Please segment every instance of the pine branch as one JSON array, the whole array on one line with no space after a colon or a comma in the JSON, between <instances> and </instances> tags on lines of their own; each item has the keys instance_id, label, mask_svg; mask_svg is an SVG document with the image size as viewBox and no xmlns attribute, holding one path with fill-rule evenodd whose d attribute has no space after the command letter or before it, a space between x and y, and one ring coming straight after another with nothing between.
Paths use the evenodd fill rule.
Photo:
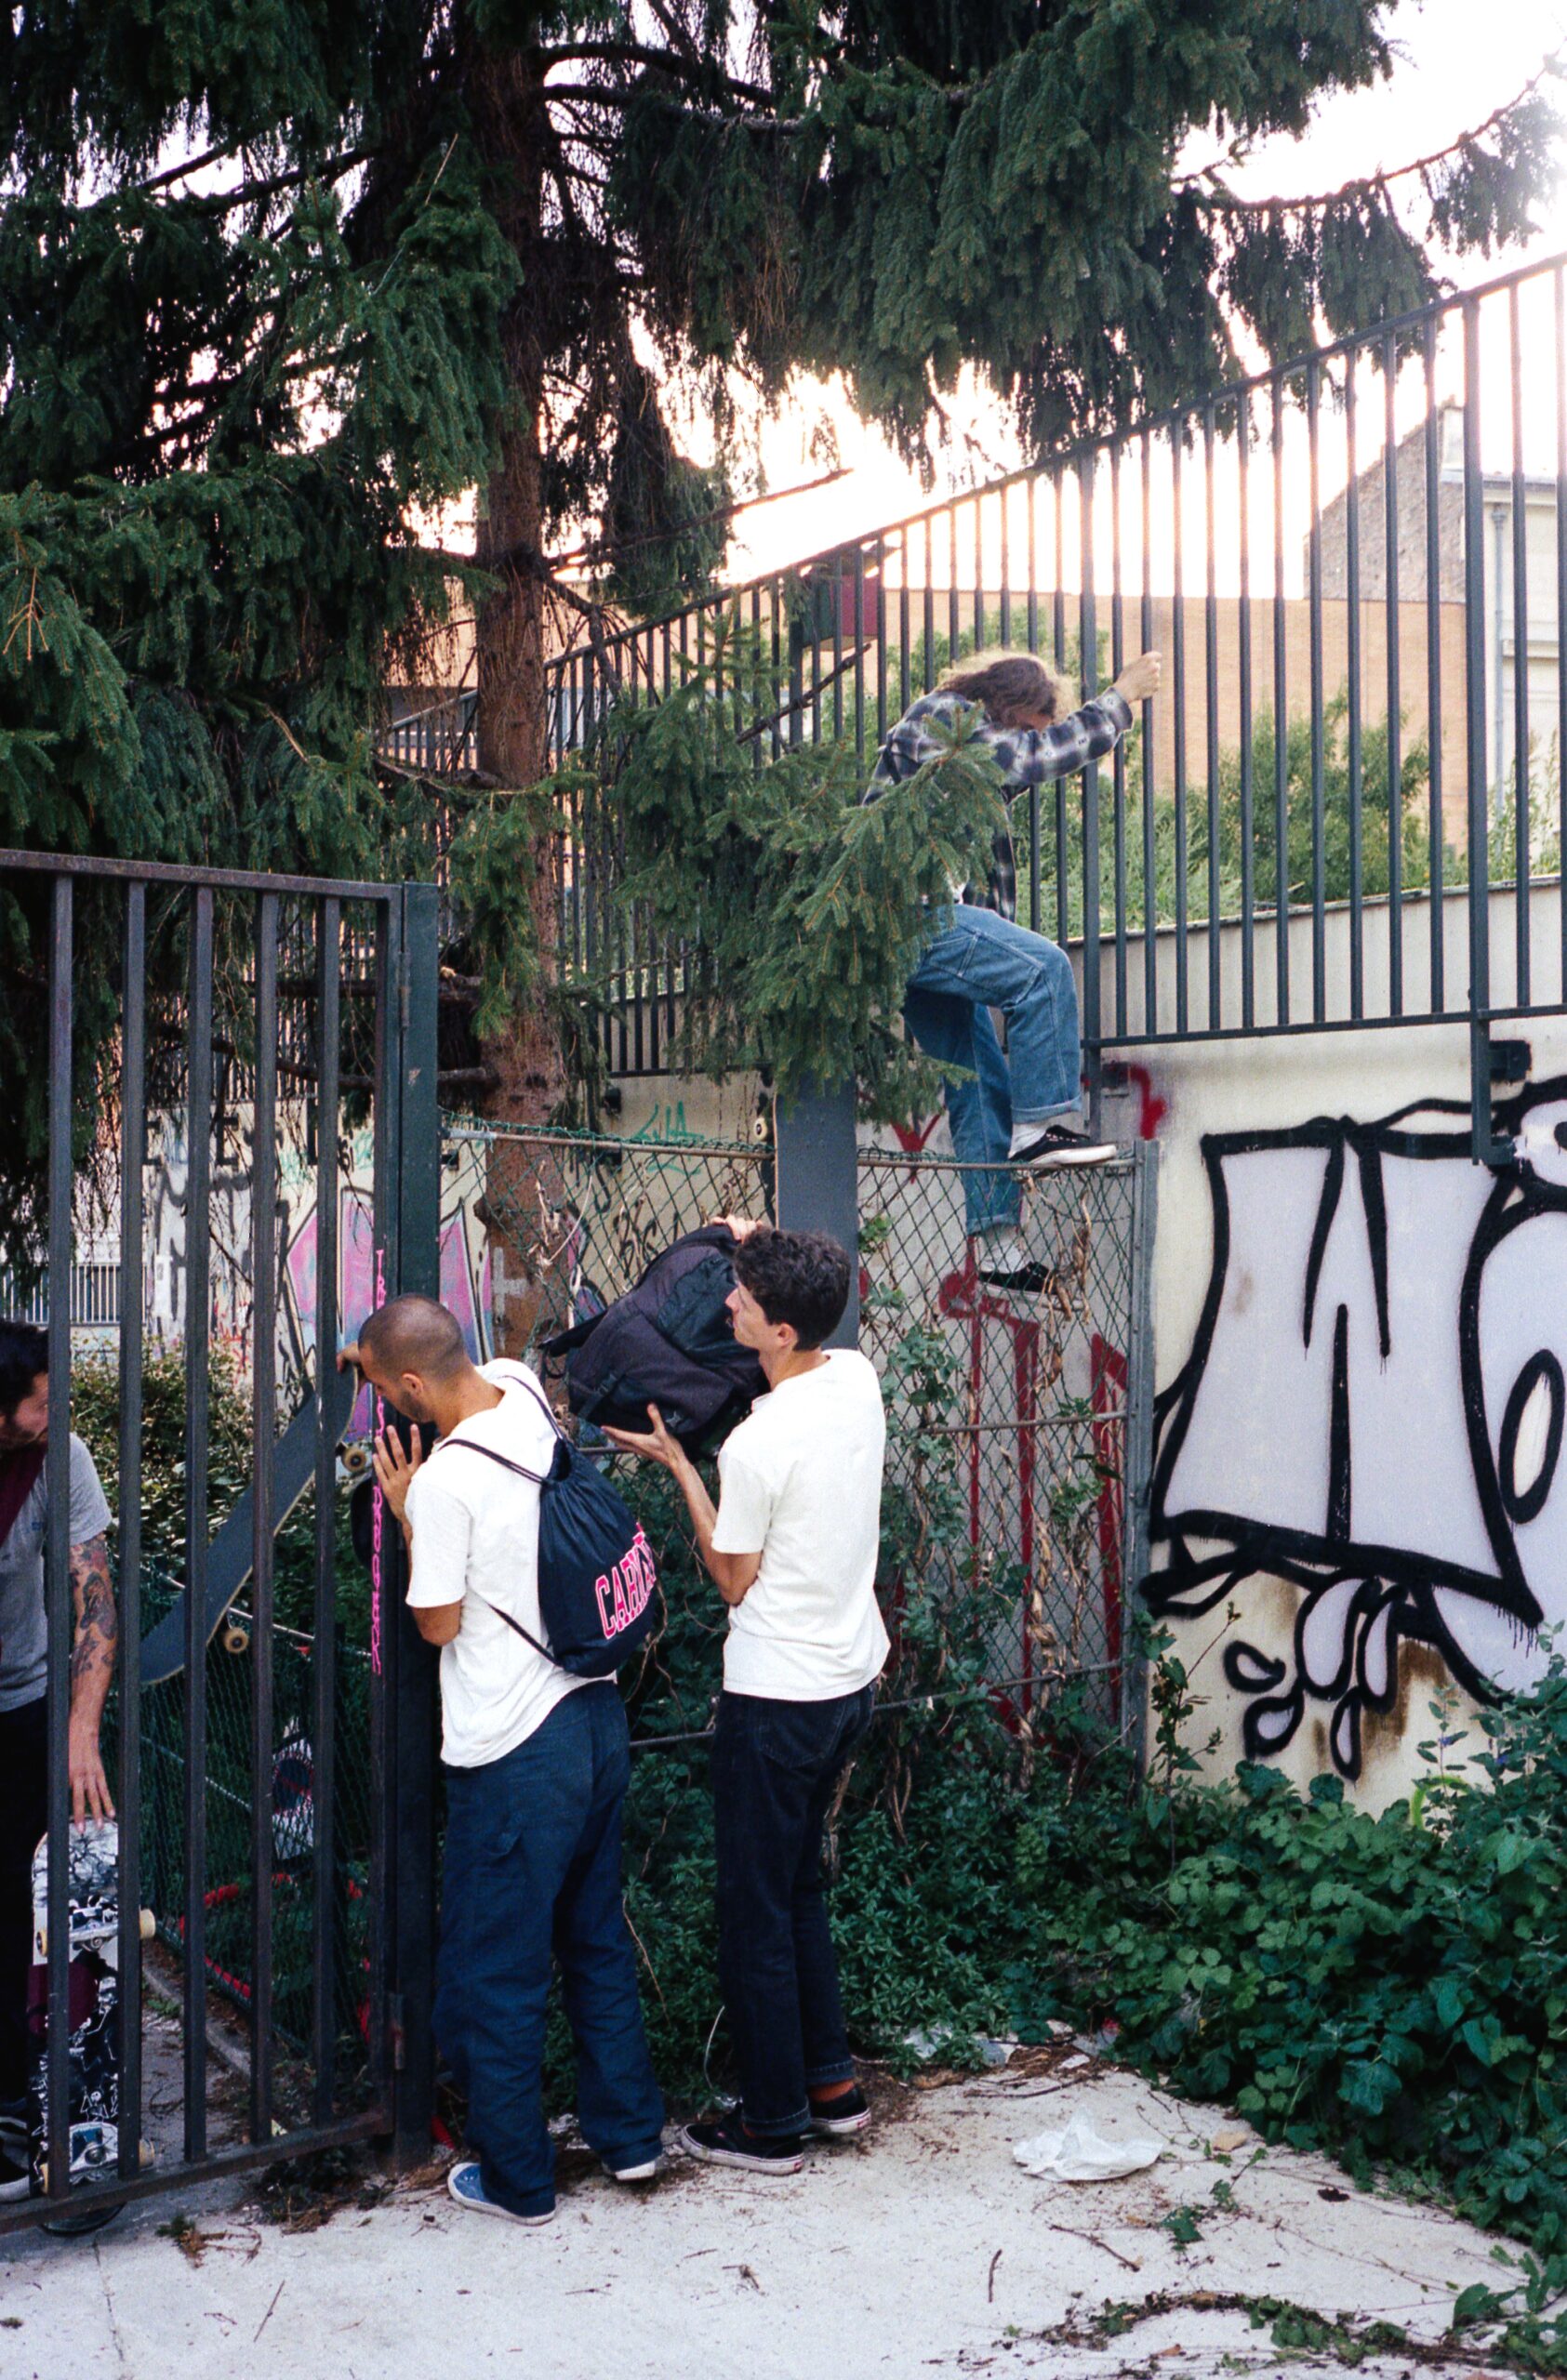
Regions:
<instances>
[{"instance_id":1,"label":"pine branch","mask_svg":"<svg viewBox=\"0 0 1567 2380\"><path fill-rule=\"evenodd\" d=\"M1308 214L1369 196L1386 196L1394 184L1427 173L1463 155L1495 130L1549 78L1561 76L1567 66L1567 50L1552 52L1529 82L1478 126L1460 134L1442 148L1392 168L1352 180L1331 192L1255 199L1243 198L1221 181L1216 163L1172 181L1172 192L1208 182L1208 189L1195 190L1195 203L1208 211L1253 216ZM1234 164L1243 163L1243 152L1231 155Z\"/></svg>"},{"instance_id":2,"label":"pine branch","mask_svg":"<svg viewBox=\"0 0 1567 2380\"><path fill-rule=\"evenodd\" d=\"M599 62L647 67L670 73L676 81L703 84L714 94L722 92L770 110L774 104L774 95L762 86L740 80L699 54L679 59L674 52L631 43L607 42L583 42L561 45L535 53L535 61L545 73L557 65L569 62Z\"/></svg>"}]
</instances>

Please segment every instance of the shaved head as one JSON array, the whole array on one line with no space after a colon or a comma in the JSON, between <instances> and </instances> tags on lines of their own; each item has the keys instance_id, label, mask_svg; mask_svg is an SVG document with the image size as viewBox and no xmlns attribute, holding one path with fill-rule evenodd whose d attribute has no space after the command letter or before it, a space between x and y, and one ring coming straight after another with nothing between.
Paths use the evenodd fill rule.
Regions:
<instances>
[{"instance_id":1,"label":"shaved head","mask_svg":"<svg viewBox=\"0 0 1567 2380\"><path fill-rule=\"evenodd\" d=\"M416 1293L397 1296L369 1316L359 1332L359 1346L378 1372L395 1379L409 1372L437 1386L455 1377L468 1361L460 1325L449 1310L434 1300Z\"/></svg>"}]
</instances>

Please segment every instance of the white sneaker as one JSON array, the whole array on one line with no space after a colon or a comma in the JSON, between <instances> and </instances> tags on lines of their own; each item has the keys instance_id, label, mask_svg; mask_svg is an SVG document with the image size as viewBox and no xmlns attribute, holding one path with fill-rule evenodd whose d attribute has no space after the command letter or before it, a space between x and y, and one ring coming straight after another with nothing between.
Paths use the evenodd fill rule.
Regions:
<instances>
[{"instance_id":1,"label":"white sneaker","mask_svg":"<svg viewBox=\"0 0 1567 2380\"><path fill-rule=\"evenodd\" d=\"M469 2210L486 2214L524 2227L539 2228L553 2221L556 2210L552 2207L545 2213L527 2215L517 2215L488 2197L484 2188L478 2160L458 2162L448 2171L447 2192L457 2204Z\"/></svg>"},{"instance_id":2,"label":"white sneaker","mask_svg":"<svg viewBox=\"0 0 1567 2380\"><path fill-rule=\"evenodd\" d=\"M643 2184L655 2180L667 2169L667 2158L660 2152L652 2159L629 2166L615 2168L604 2162L604 2170L610 2178L619 2184L630 2185Z\"/></svg>"}]
</instances>

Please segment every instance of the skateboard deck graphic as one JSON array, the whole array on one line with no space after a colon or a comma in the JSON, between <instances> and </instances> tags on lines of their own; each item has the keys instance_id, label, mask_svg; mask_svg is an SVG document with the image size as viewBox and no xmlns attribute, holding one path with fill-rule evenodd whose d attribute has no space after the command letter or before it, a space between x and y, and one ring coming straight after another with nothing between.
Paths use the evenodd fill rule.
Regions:
<instances>
[{"instance_id":1,"label":"skateboard deck graphic","mask_svg":"<svg viewBox=\"0 0 1567 2380\"><path fill-rule=\"evenodd\" d=\"M119 1997L119 1831L114 1820L93 1820L69 1827L69 2122L71 2186L114 2175L119 2153L119 2090L122 2011ZM49 2118L48 2031L48 1836L35 1849L32 1871L34 1937L28 2010L29 2055L28 2124L30 2174L35 2193L45 2188ZM141 1913L143 1939L152 1931L150 1911Z\"/></svg>"}]
</instances>

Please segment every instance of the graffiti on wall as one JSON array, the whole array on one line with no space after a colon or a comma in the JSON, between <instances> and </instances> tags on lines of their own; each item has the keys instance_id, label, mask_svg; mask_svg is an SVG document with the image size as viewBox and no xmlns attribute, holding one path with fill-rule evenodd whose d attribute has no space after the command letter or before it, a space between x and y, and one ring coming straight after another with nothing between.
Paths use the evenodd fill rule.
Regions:
<instances>
[{"instance_id":1,"label":"graffiti on wall","mask_svg":"<svg viewBox=\"0 0 1567 2380\"><path fill-rule=\"evenodd\" d=\"M1361 1774L1363 1716L1394 1705L1401 1641L1435 1647L1456 1682L1477 1695L1529 1685L1545 1667L1543 1631L1567 1621L1567 1474L1560 1463L1567 1395L1567 1078L1529 1091L1505 1115L1521 1162L1498 1175L1471 1163L1467 1108L1434 1101L1372 1123L1318 1118L1296 1129L1207 1137L1202 1145L1213 1212L1213 1263L1194 1342L1182 1370L1158 1401L1150 1537L1165 1556L1145 1589L1153 1612L1180 1621L1209 1612L1263 1577L1298 1593L1288 1650L1232 1640L1224 1656L1225 1679L1244 1703L1243 1739L1250 1757L1270 1758L1290 1743L1309 1707L1323 1711L1334 1765L1350 1780Z\"/></svg>"},{"instance_id":2,"label":"graffiti on wall","mask_svg":"<svg viewBox=\"0 0 1567 2380\"><path fill-rule=\"evenodd\" d=\"M318 1236L315 1168L298 1146L286 1144L279 1150L276 1231L281 1262L278 1306L278 1368L286 1402L296 1403L313 1380ZM491 1283L488 1244L479 1215L485 1177L479 1157L469 1150L443 1169L440 1238L440 1297L459 1319L470 1355L482 1361L491 1350ZM243 1369L247 1364L252 1330L251 1183L248 1111L242 1111L232 1124L239 1142L237 1163L214 1170L211 1185L211 1325L214 1338L231 1346ZM166 1128L147 1176L145 1314L153 1341L178 1342L185 1330L185 1151L180 1123L173 1118ZM348 1147L347 1179L339 1184L338 1310L343 1339L352 1339L377 1302L370 1135L361 1130ZM348 1435L365 1435L371 1424L367 1394L356 1405Z\"/></svg>"}]
</instances>

